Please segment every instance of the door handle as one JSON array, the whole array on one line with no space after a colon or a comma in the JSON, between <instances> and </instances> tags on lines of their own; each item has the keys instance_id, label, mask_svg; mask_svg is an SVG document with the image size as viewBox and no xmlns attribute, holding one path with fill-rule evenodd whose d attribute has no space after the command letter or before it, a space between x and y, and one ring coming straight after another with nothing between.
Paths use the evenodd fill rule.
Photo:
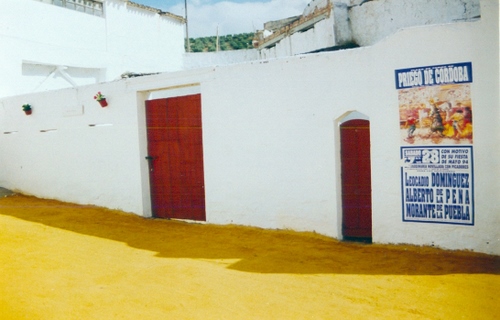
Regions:
<instances>
[{"instance_id":1,"label":"door handle","mask_svg":"<svg viewBox=\"0 0 500 320\"><path fill-rule=\"evenodd\" d=\"M154 157L149 155L144 158L147 160L148 160L148 165L151 172L152 172L154 168L154 164L153 163Z\"/></svg>"}]
</instances>

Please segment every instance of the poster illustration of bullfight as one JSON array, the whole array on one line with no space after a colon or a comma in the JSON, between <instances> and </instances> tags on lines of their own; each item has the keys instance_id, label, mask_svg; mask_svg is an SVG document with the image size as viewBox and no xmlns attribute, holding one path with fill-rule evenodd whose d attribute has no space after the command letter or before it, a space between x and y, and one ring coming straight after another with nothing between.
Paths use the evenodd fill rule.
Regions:
<instances>
[{"instance_id":1,"label":"poster illustration of bullfight","mask_svg":"<svg viewBox=\"0 0 500 320\"><path fill-rule=\"evenodd\" d=\"M470 63L457 64L406 69L396 71L396 85L398 89L400 132L402 145L440 145L473 144L473 109L471 97L472 68Z\"/></svg>"}]
</instances>

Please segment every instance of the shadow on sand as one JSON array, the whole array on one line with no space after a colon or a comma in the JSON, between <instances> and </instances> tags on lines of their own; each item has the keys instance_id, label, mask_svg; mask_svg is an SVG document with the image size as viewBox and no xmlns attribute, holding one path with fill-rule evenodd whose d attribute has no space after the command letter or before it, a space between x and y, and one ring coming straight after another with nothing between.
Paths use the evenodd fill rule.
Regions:
<instances>
[{"instance_id":1,"label":"shadow on sand","mask_svg":"<svg viewBox=\"0 0 500 320\"><path fill-rule=\"evenodd\" d=\"M310 233L301 233L245 227L192 224L176 221L153 219L145 219L131 214L90 206L83 206L19 195L0 198L0 215L9 216L24 220L91 236L122 242L134 248L152 251L162 258L221 259L239 259L228 268L245 272L313 274L323 273L381 275L433 275L456 274L500 274L500 257L468 252L447 251L434 248L405 245L395 246L340 242L334 239Z\"/></svg>"}]
</instances>

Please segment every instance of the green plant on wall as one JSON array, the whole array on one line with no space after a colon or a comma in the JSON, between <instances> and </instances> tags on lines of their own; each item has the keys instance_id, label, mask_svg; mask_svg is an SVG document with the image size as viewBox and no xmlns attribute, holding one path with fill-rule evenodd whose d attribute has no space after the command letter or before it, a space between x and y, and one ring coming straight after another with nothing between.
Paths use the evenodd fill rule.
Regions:
<instances>
[{"instance_id":1,"label":"green plant on wall","mask_svg":"<svg viewBox=\"0 0 500 320\"><path fill-rule=\"evenodd\" d=\"M26 113L24 114L29 115L32 113L32 108L30 104L25 104L22 106L22 110Z\"/></svg>"}]
</instances>

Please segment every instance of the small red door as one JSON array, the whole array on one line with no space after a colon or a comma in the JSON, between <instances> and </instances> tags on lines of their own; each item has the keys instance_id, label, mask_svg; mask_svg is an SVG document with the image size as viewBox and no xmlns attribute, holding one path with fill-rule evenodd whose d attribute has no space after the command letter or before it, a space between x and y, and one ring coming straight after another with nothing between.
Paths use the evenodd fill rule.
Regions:
<instances>
[{"instance_id":1,"label":"small red door","mask_svg":"<svg viewBox=\"0 0 500 320\"><path fill-rule=\"evenodd\" d=\"M205 221L205 204L201 112L201 98L199 94L194 95L146 101L146 110L148 145L148 158L150 162L150 178L153 215L162 218L172 218Z\"/></svg>"},{"instance_id":2,"label":"small red door","mask_svg":"<svg viewBox=\"0 0 500 320\"><path fill-rule=\"evenodd\" d=\"M344 238L372 238L371 185L370 142L369 121L356 119L345 122L340 126L341 142L341 160L342 182L343 233Z\"/></svg>"}]
</instances>

